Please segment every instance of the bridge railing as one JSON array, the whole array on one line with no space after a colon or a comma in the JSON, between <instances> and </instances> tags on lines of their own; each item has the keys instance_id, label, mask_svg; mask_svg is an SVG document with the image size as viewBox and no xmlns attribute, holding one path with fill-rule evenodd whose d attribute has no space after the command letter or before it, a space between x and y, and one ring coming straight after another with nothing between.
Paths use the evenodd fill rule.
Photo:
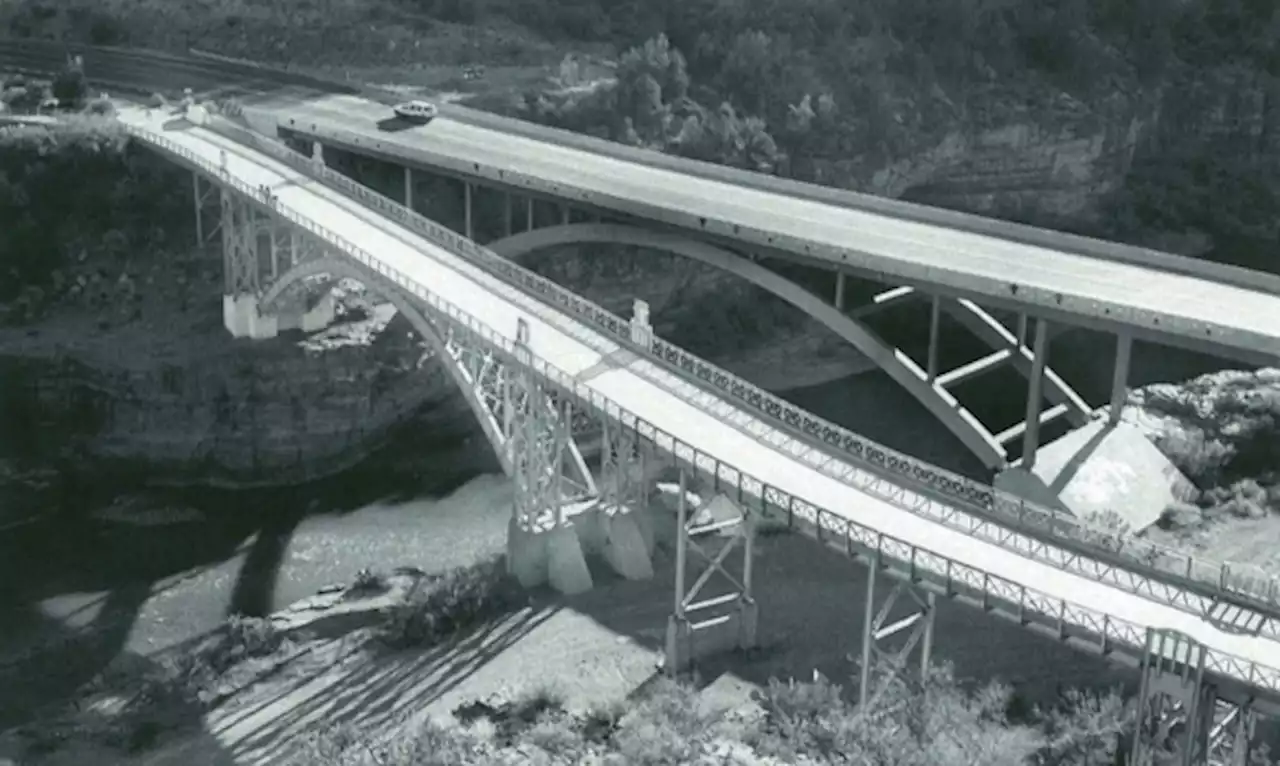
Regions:
<instances>
[{"instance_id":1,"label":"bridge railing","mask_svg":"<svg viewBox=\"0 0 1280 766\"><path fill-rule=\"evenodd\" d=\"M1145 652L1148 627L1055 596L964 563L858 523L793 496L673 436L590 388L576 377L536 357L530 365L539 376L586 408L622 424L676 463L710 479L719 490L735 497L743 506L785 521L832 547L889 571L892 575L1005 618L1078 647L1089 647L1101 654L1122 656L1134 663ZM279 204L274 210L282 217L333 246L366 267L378 279L416 297L456 334L489 348L507 363L520 364L513 340L496 331L411 278L379 260L354 243ZM1280 699L1280 669L1206 646L1203 650L1207 671ZM157 133L126 124L127 132L177 157L243 195L258 200L258 191L190 150Z\"/></svg>"},{"instance_id":2,"label":"bridge railing","mask_svg":"<svg viewBox=\"0 0 1280 766\"><path fill-rule=\"evenodd\" d=\"M861 489L890 497L901 494L900 483L927 491L903 508L919 515L1028 555L1202 615L1210 611L1214 601L1178 586L1185 581L1209 590L1256 601L1263 608L1280 609L1280 581L1254 566L1211 562L1038 505L887 448L813 414L715 366L657 337L650 348L641 349L680 373L822 445L823 454L843 456L874 471L872 477L862 471L855 484ZM338 172L261 135L223 119L213 119L209 127L319 179L443 247L466 258L521 289L575 316L633 348L628 321ZM845 466L811 459L836 480L850 482ZM1261 630L1280 636L1280 620L1266 620ZM1026 533L1032 533L1075 546L1075 550L1061 548ZM1171 579L1169 583L1143 576L1146 572Z\"/></svg>"}]
</instances>

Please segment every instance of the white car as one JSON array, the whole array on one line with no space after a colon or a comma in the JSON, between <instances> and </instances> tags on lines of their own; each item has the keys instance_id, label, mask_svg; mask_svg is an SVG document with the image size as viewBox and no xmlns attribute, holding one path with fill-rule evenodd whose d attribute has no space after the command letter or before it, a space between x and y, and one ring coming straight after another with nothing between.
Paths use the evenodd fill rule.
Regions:
<instances>
[{"instance_id":1,"label":"white car","mask_svg":"<svg viewBox=\"0 0 1280 766\"><path fill-rule=\"evenodd\" d=\"M435 104L426 101L414 100L401 103L394 106L393 110L398 117L409 121L425 123L437 116L438 110Z\"/></svg>"}]
</instances>

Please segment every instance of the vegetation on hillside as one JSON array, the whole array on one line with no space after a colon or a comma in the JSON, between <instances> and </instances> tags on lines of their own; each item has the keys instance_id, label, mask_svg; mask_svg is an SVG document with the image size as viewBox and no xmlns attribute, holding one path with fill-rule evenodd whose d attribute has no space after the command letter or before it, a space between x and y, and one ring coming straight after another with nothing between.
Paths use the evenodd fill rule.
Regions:
<instances>
[{"instance_id":1,"label":"vegetation on hillside","mask_svg":"<svg viewBox=\"0 0 1280 766\"><path fill-rule=\"evenodd\" d=\"M115 122L93 113L97 108L91 103L85 114L73 114L54 126L13 126L0 128L0 217L5 223L0 232L0 303L8 304L5 317L16 322L33 317L51 300L67 292L89 295L103 290L175 233L165 222L188 220L188 200L173 191L190 186L179 169L134 146ZM45 87L15 78L4 83L4 100L18 111ZM72 271L92 253L106 253L114 266L106 273L72 276ZM80 98L73 90L62 93L74 102Z\"/></svg>"},{"instance_id":2,"label":"vegetation on hillside","mask_svg":"<svg viewBox=\"0 0 1280 766\"><path fill-rule=\"evenodd\" d=\"M1177 527L1194 526L1201 522L1235 517L1258 519L1270 513L1280 513L1280 390L1275 371L1255 373L1229 372L1211 374L1177 385L1157 385L1139 392L1135 398L1146 412L1168 420L1164 432L1155 440L1158 446L1201 492L1195 506L1175 506L1166 513L1166 525Z\"/></svg>"}]
</instances>

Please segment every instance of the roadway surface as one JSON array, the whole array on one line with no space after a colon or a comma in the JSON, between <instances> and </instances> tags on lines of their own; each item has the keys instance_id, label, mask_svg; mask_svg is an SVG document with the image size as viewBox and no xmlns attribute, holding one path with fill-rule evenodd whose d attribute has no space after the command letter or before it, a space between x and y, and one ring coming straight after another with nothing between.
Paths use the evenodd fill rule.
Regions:
<instances>
[{"instance_id":1,"label":"roadway surface","mask_svg":"<svg viewBox=\"0 0 1280 766\"><path fill-rule=\"evenodd\" d=\"M529 345L533 354L578 378L581 383L646 420L772 486L857 523L885 531L909 543L1034 588L1056 598L1102 611L1133 624L1176 629L1209 647L1266 665L1280 659L1280 640L1227 632L1187 612L1078 576L916 516L836 478L769 444L774 429L748 413L620 347L613 341L468 262L272 158L201 128L164 130L164 117L127 107L120 112L121 121L159 133L216 166L221 151L227 152L229 174L252 187L272 186L282 208L321 225L372 254L377 259L463 309L498 334L514 341L518 318L525 318L530 328ZM843 474L855 481L864 470L832 458Z\"/></svg>"},{"instance_id":2,"label":"roadway surface","mask_svg":"<svg viewBox=\"0 0 1280 766\"><path fill-rule=\"evenodd\" d=\"M620 159L451 119L445 113L424 128L386 131L377 126L391 115L386 106L354 96L327 94L277 111L281 126L307 136L314 130L337 129L359 133L363 153L392 155L406 164L476 175L472 164L524 175L559 188L557 196L569 202L582 200L641 219L718 233L728 227L741 227L741 239L773 237L773 247L807 260L871 275L883 282L923 285L1004 305L1035 306L1040 314L1063 315L1092 326L1129 327L1178 345L1217 345L1221 354L1274 361L1280 357L1280 336L1274 320L1280 313L1280 293L1261 275L1256 285L1216 282L1152 267L1052 249L733 184Z\"/></svg>"}]
</instances>

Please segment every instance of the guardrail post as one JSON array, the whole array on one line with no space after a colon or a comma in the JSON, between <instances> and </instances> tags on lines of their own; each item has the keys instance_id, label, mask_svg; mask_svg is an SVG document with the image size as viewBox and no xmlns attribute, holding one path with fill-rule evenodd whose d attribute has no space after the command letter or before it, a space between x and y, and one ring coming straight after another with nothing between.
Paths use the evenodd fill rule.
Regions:
<instances>
[{"instance_id":1,"label":"guardrail post","mask_svg":"<svg viewBox=\"0 0 1280 766\"><path fill-rule=\"evenodd\" d=\"M877 571L881 568L880 553L876 552L869 563L863 623L860 668L859 706L865 714L894 681L908 681L903 676L909 658L916 645L920 646L920 684L927 680L931 667L936 600L932 591L921 594L905 583L896 583L877 611L876 606ZM884 625L899 596L905 592L913 604L912 612L890 624ZM904 631L909 631L903 644L893 655L881 648L880 643ZM878 685L873 686L873 673L884 673Z\"/></svg>"},{"instance_id":2,"label":"guardrail post","mask_svg":"<svg viewBox=\"0 0 1280 766\"><path fill-rule=\"evenodd\" d=\"M649 314L650 308L646 301L635 299L633 303L633 315L630 322L630 336L633 343L643 348L647 351L651 351L654 336Z\"/></svg>"}]
</instances>

